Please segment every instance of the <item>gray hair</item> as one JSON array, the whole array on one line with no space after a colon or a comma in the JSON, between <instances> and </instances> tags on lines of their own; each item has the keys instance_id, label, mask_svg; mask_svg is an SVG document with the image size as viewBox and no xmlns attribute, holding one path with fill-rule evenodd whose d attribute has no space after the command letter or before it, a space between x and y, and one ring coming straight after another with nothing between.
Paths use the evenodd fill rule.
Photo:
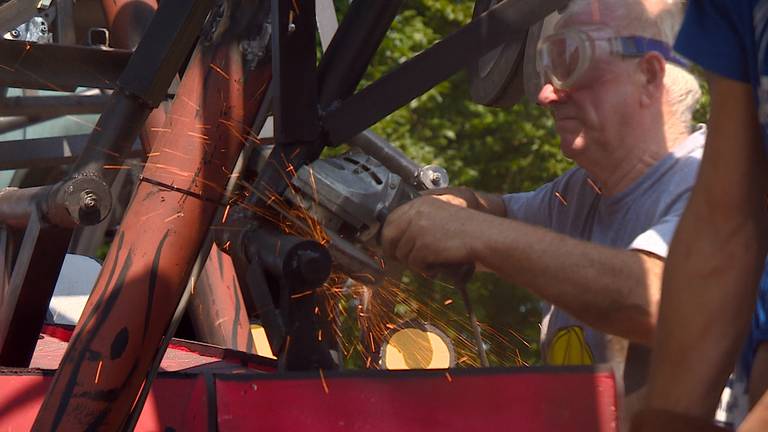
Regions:
<instances>
[{"instance_id":1,"label":"gray hair","mask_svg":"<svg viewBox=\"0 0 768 432\"><path fill-rule=\"evenodd\" d=\"M596 20L607 24L619 34L626 35L637 35L658 39L668 44L673 45L683 20L685 4L685 0L571 0L567 10L591 10ZM672 113L681 124L687 128L692 121L693 113L701 96L701 90L697 79L689 72L676 64L667 62L664 83L667 101Z\"/></svg>"}]
</instances>

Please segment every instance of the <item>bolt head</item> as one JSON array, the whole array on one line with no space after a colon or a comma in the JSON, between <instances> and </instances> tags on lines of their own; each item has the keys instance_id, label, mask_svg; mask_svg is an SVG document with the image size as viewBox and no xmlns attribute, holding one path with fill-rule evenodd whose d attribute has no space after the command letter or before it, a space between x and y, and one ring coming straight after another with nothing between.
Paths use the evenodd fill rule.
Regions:
<instances>
[{"instance_id":1,"label":"bolt head","mask_svg":"<svg viewBox=\"0 0 768 432\"><path fill-rule=\"evenodd\" d=\"M441 184L442 176L437 172L432 172L429 178L431 183L436 186L440 184Z\"/></svg>"},{"instance_id":2,"label":"bolt head","mask_svg":"<svg viewBox=\"0 0 768 432\"><path fill-rule=\"evenodd\" d=\"M81 208L88 209L92 209L98 205L98 197L93 191L87 190L81 193L80 202Z\"/></svg>"},{"instance_id":3,"label":"bolt head","mask_svg":"<svg viewBox=\"0 0 768 432\"><path fill-rule=\"evenodd\" d=\"M14 38L19 38L21 35L20 31L18 29L14 29L10 31L10 36Z\"/></svg>"}]
</instances>

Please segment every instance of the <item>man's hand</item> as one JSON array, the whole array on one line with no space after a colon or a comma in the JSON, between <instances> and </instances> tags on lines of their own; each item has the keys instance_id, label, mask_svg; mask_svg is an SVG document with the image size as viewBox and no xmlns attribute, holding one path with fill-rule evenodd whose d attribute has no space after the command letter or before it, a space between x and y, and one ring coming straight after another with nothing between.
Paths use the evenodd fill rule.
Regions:
<instances>
[{"instance_id":1,"label":"man's hand","mask_svg":"<svg viewBox=\"0 0 768 432\"><path fill-rule=\"evenodd\" d=\"M500 195L480 192L474 190L466 187L451 187L449 188L433 189L422 192L422 195L435 197L445 202L458 206L480 211L486 213L502 217L506 217L506 209L503 201Z\"/></svg>"},{"instance_id":2,"label":"man's hand","mask_svg":"<svg viewBox=\"0 0 768 432\"><path fill-rule=\"evenodd\" d=\"M387 219L382 231L382 242L385 254L393 257L410 268L428 273L433 272L437 266L475 263L475 258L471 249L472 231L474 227L482 226L476 219L486 217L459 204L454 204L444 198L453 195L433 196L429 195L418 198L397 208Z\"/></svg>"}]
</instances>

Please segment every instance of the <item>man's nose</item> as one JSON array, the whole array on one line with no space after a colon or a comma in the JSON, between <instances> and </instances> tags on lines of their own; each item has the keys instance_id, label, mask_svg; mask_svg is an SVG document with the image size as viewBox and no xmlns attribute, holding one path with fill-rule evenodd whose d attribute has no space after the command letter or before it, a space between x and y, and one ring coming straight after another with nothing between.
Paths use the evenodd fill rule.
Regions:
<instances>
[{"instance_id":1,"label":"man's nose","mask_svg":"<svg viewBox=\"0 0 768 432\"><path fill-rule=\"evenodd\" d=\"M550 105L554 103L562 101L566 95L566 91L555 88L553 84L547 81L542 87L538 95L538 104L545 107Z\"/></svg>"}]
</instances>

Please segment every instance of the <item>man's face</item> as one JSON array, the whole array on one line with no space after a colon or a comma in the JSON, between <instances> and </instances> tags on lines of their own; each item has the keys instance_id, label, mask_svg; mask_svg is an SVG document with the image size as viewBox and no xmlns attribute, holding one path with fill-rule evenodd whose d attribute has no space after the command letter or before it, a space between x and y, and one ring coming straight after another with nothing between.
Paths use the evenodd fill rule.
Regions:
<instances>
[{"instance_id":1,"label":"man's face","mask_svg":"<svg viewBox=\"0 0 768 432\"><path fill-rule=\"evenodd\" d=\"M555 128L561 139L561 149L565 156L579 163L587 158L598 158L615 149L620 143L622 131L632 127L632 120L636 113L633 94L637 87L633 84L636 77L634 73L636 60L626 59L608 55L593 56L589 65L577 82L565 89L556 89L550 81L544 84L538 96L539 103L551 110L555 121ZM595 26L605 24L596 21L590 12L581 13L577 12L564 16L555 27L555 32L565 32L571 30L582 30L593 36ZM605 35L594 35L600 37Z\"/></svg>"}]
</instances>

